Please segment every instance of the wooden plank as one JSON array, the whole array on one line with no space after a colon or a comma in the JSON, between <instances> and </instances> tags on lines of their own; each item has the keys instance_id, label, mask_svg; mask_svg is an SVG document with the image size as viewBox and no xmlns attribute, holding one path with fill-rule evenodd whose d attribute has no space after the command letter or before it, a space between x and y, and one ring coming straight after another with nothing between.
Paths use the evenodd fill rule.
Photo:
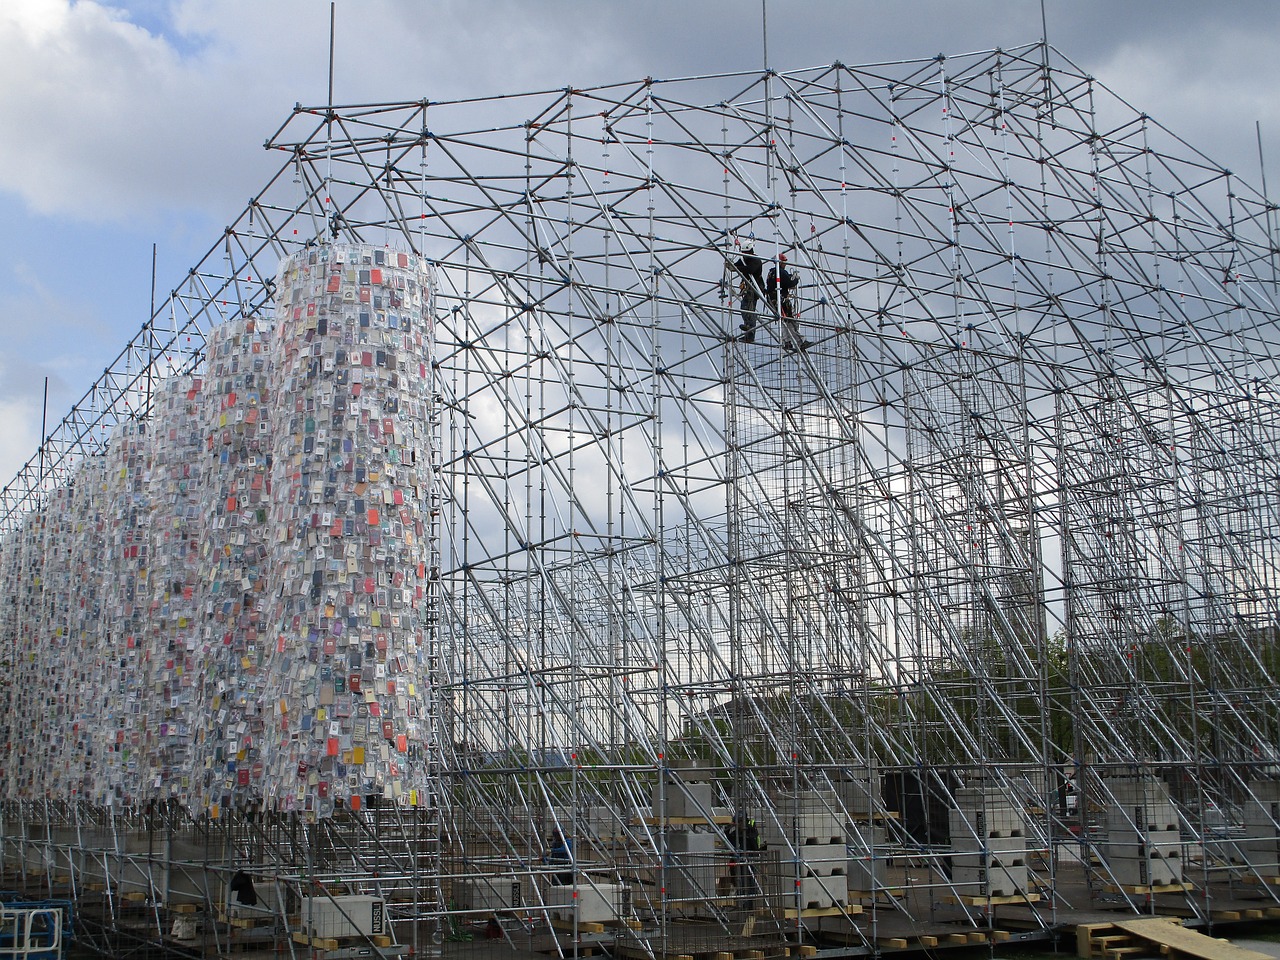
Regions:
<instances>
[{"instance_id":1,"label":"wooden plank","mask_svg":"<svg viewBox=\"0 0 1280 960\"><path fill-rule=\"evenodd\" d=\"M798 910L794 908L789 908L773 911L774 915L787 919L830 917L846 915L857 915L863 912L861 905L854 904L824 908L809 908Z\"/></svg>"},{"instance_id":2,"label":"wooden plank","mask_svg":"<svg viewBox=\"0 0 1280 960\"><path fill-rule=\"evenodd\" d=\"M1028 893L1018 895L986 897L982 896L968 896L964 895L954 896L949 895L942 898L944 902L951 904L961 904L972 907L980 907L1004 905L1034 903L1041 900L1041 895L1037 893Z\"/></svg>"},{"instance_id":3,"label":"wooden plank","mask_svg":"<svg viewBox=\"0 0 1280 960\"><path fill-rule=\"evenodd\" d=\"M1188 891L1195 887L1191 882L1179 882L1170 884L1154 885L1120 885L1108 884L1104 885L1104 890L1111 893L1125 893L1131 895L1146 895L1168 893L1178 893Z\"/></svg>"},{"instance_id":4,"label":"wooden plank","mask_svg":"<svg viewBox=\"0 0 1280 960\"><path fill-rule=\"evenodd\" d=\"M587 933L597 934L605 931L604 923L594 922L584 922L580 921L575 924L573 920L565 920L553 918L550 923L553 929L564 932L570 932Z\"/></svg>"},{"instance_id":5,"label":"wooden plank","mask_svg":"<svg viewBox=\"0 0 1280 960\"><path fill-rule=\"evenodd\" d=\"M920 945L927 948L932 948L937 946L938 942L938 938L935 936L922 935L916 938Z\"/></svg>"},{"instance_id":6,"label":"wooden plank","mask_svg":"<svg viewBox=\"0 0 1280 960\"><path fill-rule=\"evenodd\" d=\"M1185 927L1178 921L1167 918L1145 918L1141 919L1124 919L1115 921L1116 927L1151 943L1165 945L1179 955L1207 960L1266 960L1268 955L1210 937Z\"/></svg>"},{"instance_id":7,"label":"wooden plank","mask_svg":"<svg viewBox=\"0 0 1280 960\"><path fill-rule=\"evenodd\" d=\"M987 935L983 932L975 931L971 931L966 934L969 944L982 944L987 942Z\"/></svg>"},{"instance_id":8,"label":"wooden plank","mask_svg":"<svg viewBox=\"0 0 1280 960\"><path fill-rule=\"evenodd\" d=\"M872 890L848 890L847 895L850 900L855 900L870 899L882 896L887 897L901 897L905 895L905 887L883 887Z\"/></svg>"},{"instance_id":9,"label":"wooden plank","mask_svg":"<svg viewBox=\"0 0 1280 960\"><path fill-rule=\"evenodd\" d=\"M962 933L953 933L945 935L945 942L954 945L962 945L968 943L967 935Z\"/></svg>"},{"instance_id":10,"label":"wooden plank","mask_svg":"<svg viewBox=\"0 0 1280 960\"><path fill-rule=\"evenodd\" d=\"M877 938L876 941L878 947L890 949L906 949L908 946L908 940L904 938Z\"/></svg>"}]
</instances>

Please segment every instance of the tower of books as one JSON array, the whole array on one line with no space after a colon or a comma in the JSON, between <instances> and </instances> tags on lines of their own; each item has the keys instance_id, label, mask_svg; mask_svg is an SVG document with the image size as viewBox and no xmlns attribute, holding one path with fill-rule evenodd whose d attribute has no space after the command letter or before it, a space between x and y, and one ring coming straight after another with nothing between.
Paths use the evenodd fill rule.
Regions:
<instances>
[{"instance_id":1,"label":"tower of books","mask_svg":"<svg viewBox=\"0 0 1280 960\"><path fill-rule=\"evenodd\" d=\"M192 732L195 748L191 807L216 813L228 803L254 800L261 792L264 769L262 754L265 731L263 641L269 584L268 553L271 542L267 525L269 513L270 409L274 394L268 364L271 327L252 317L229 320L213 330L208 340L202 426L201 483L205 527L200 562L204 599L201 669L196 684L196 698L207 721Z\"/></svg>"},{"instance_id":2,"label":"tower of books","mask_svg":"<svg viewBox=\"0 0 1280 960\"><path fill-rule=\"evenodd\" d=\"M425 699L429 695L418 668L424 654L422 617L432 554L428 518L430 508L431 288L425 264L416 256L365 245L332 244L306 248L282 263L276 279L277 327L271 357L278 392L273 411L271 517L275 595L269 618L272 630L267 669L270 708L266 789L270 805L327 816L338 801L357 807L368 794L415 805L424 779Z\"/></svg>"}]
</instances>

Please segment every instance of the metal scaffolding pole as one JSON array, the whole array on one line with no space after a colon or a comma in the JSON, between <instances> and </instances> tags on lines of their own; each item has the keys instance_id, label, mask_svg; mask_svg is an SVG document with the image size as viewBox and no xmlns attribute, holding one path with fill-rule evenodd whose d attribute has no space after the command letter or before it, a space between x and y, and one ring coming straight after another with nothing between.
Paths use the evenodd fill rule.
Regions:
<instances>
[{"instance_id":1,"label":"metal scaffolding pole","mask_svg":"<svg viewBox=\"0 0 1280 960\"><path fill-rule=\"evenodd\" d=\"M397 945L447 954L461 936L500 933L511 945L567 955L600 945L623 957L676 958L814 944L852 954L1000 939L1002 920L1049 937L1076 911L1178 909L1204 923L1233 910L1280 910L1280 632L1276 264L1269 200L1042 44L948 58L634 82L475 99L297 107L267 142L282 166L0 493L0 639L6 652L4 876L76 899L99 947L174 940L174 920L194 910L218 949L254 938L292 946L304 900L379 897ZM218 809L195 799L229 721L186 711L213 687L165 664L213 637L269 675L276 624L239 624L240 607L182 571L206 541L192 504L254 490L257 448L163 497L141 477L201 450L212 349L250 350L269 325L278 262L342 242L421 256L435 271L434 336L428 378L433 412L419 425L436 485L421 494L434 553L414 620L426 639L410 681L426 694L418 780L363 804L331 804L315 776L256 793L248 771ZM749 308L734 263L750 239L768 272L795 271L800 286L766 282ZM192 742L167 742L159 779L143 778L133 750L185 716ZM215 693L251 734L280 719L249 687ZM226 887L240 870L256 877L264 908L235 916ZM340 684L327 724L360 704ZM158 690L168 715L127 707ZM270 758L240 747L245 771Z\"/></svg>"}]
</instances>

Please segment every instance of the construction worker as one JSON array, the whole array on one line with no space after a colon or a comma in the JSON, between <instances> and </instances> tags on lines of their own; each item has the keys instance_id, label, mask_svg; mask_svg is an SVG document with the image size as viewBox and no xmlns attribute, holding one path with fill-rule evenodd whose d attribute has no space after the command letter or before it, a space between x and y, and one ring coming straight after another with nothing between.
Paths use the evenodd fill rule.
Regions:
<instances>
[{"instance_id":1,"label":"construction worker","mask_svg":"<svg viewBox=\"0 0 1280 960\"><path fill-rule=\"evenodd\" d=\"M740 328L743 332L742 339L746 342L753 342L758 318L757 306L764 290L763 261L754 251L754 242L749 239L742 245L742 256L731 264L740 277L738 288L742 321Z\"/></svg>"},{"instance_id":2,"label":"construction worker","mask_svg":"<svg viewBox=\"0 0 1280 960\"><path fill-rule=\"evenodd\" d=\"M572 850L572 840L566 839L560 829L556 828L553 832L548 843L549 850L543 860L550 865L571 867L573 859ZM553 873L551 882L556 885L571 885L573 881L573 869L569 869Z\"/></svg>"},{"instance_id":3,"label":"construction worker","mask_svg":"<svg viewBox=\"0 0 1280 960\"><path fill-rule=\"evenodd\" d=\"M765 290L768 302L774 313L783 321L783 345L785 349L803 349L811 345L810 341L804 340L801 335L794 304L794 293L800 284L798 274L787 266L787 254L780 254L777 263L771 267L766 281Z\"/></svg>"},{"instance_id":4,"label":"construction worker","mask_svg":"<svg viewBox=\"0 0 1280 960\"><path fill-rule=\"evenodd\" d=\"M730 873L734 887L735 896L750 896L759 893L758 879L756 875L758 854L766 847L761 840L755 819L738 817L725 837L735 857L730 864Z\"/></svg>"}]
</instances>

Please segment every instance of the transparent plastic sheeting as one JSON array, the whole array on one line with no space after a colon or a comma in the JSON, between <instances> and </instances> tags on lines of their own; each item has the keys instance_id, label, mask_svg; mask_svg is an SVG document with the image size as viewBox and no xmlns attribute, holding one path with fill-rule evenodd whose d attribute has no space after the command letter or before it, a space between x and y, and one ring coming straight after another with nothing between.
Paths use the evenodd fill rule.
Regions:
<instances>
[{"instance_id":1,"label":"transparent plastic sheeting","mask_svg":"<svg viewBox=\"0 0 1280 960\"><path fill-rule=\"evenodd\" d=\"M430 689L426 630L439 549L429 518L435 502L431 279L427 265L417 256L365 245L337 244L306 248L280 265L275 320L240 319L212 331L202 376L169 378L156 386L150 419L121 422L103 456L90 459L2 544L0 629L9 669L3 694L8 798L79 797L114 806L167 798L216 815L227 804L258 803L327 817L339 802L356 808L371 794L411 806L424 801Z\"/></svg>"}]
</instances>

